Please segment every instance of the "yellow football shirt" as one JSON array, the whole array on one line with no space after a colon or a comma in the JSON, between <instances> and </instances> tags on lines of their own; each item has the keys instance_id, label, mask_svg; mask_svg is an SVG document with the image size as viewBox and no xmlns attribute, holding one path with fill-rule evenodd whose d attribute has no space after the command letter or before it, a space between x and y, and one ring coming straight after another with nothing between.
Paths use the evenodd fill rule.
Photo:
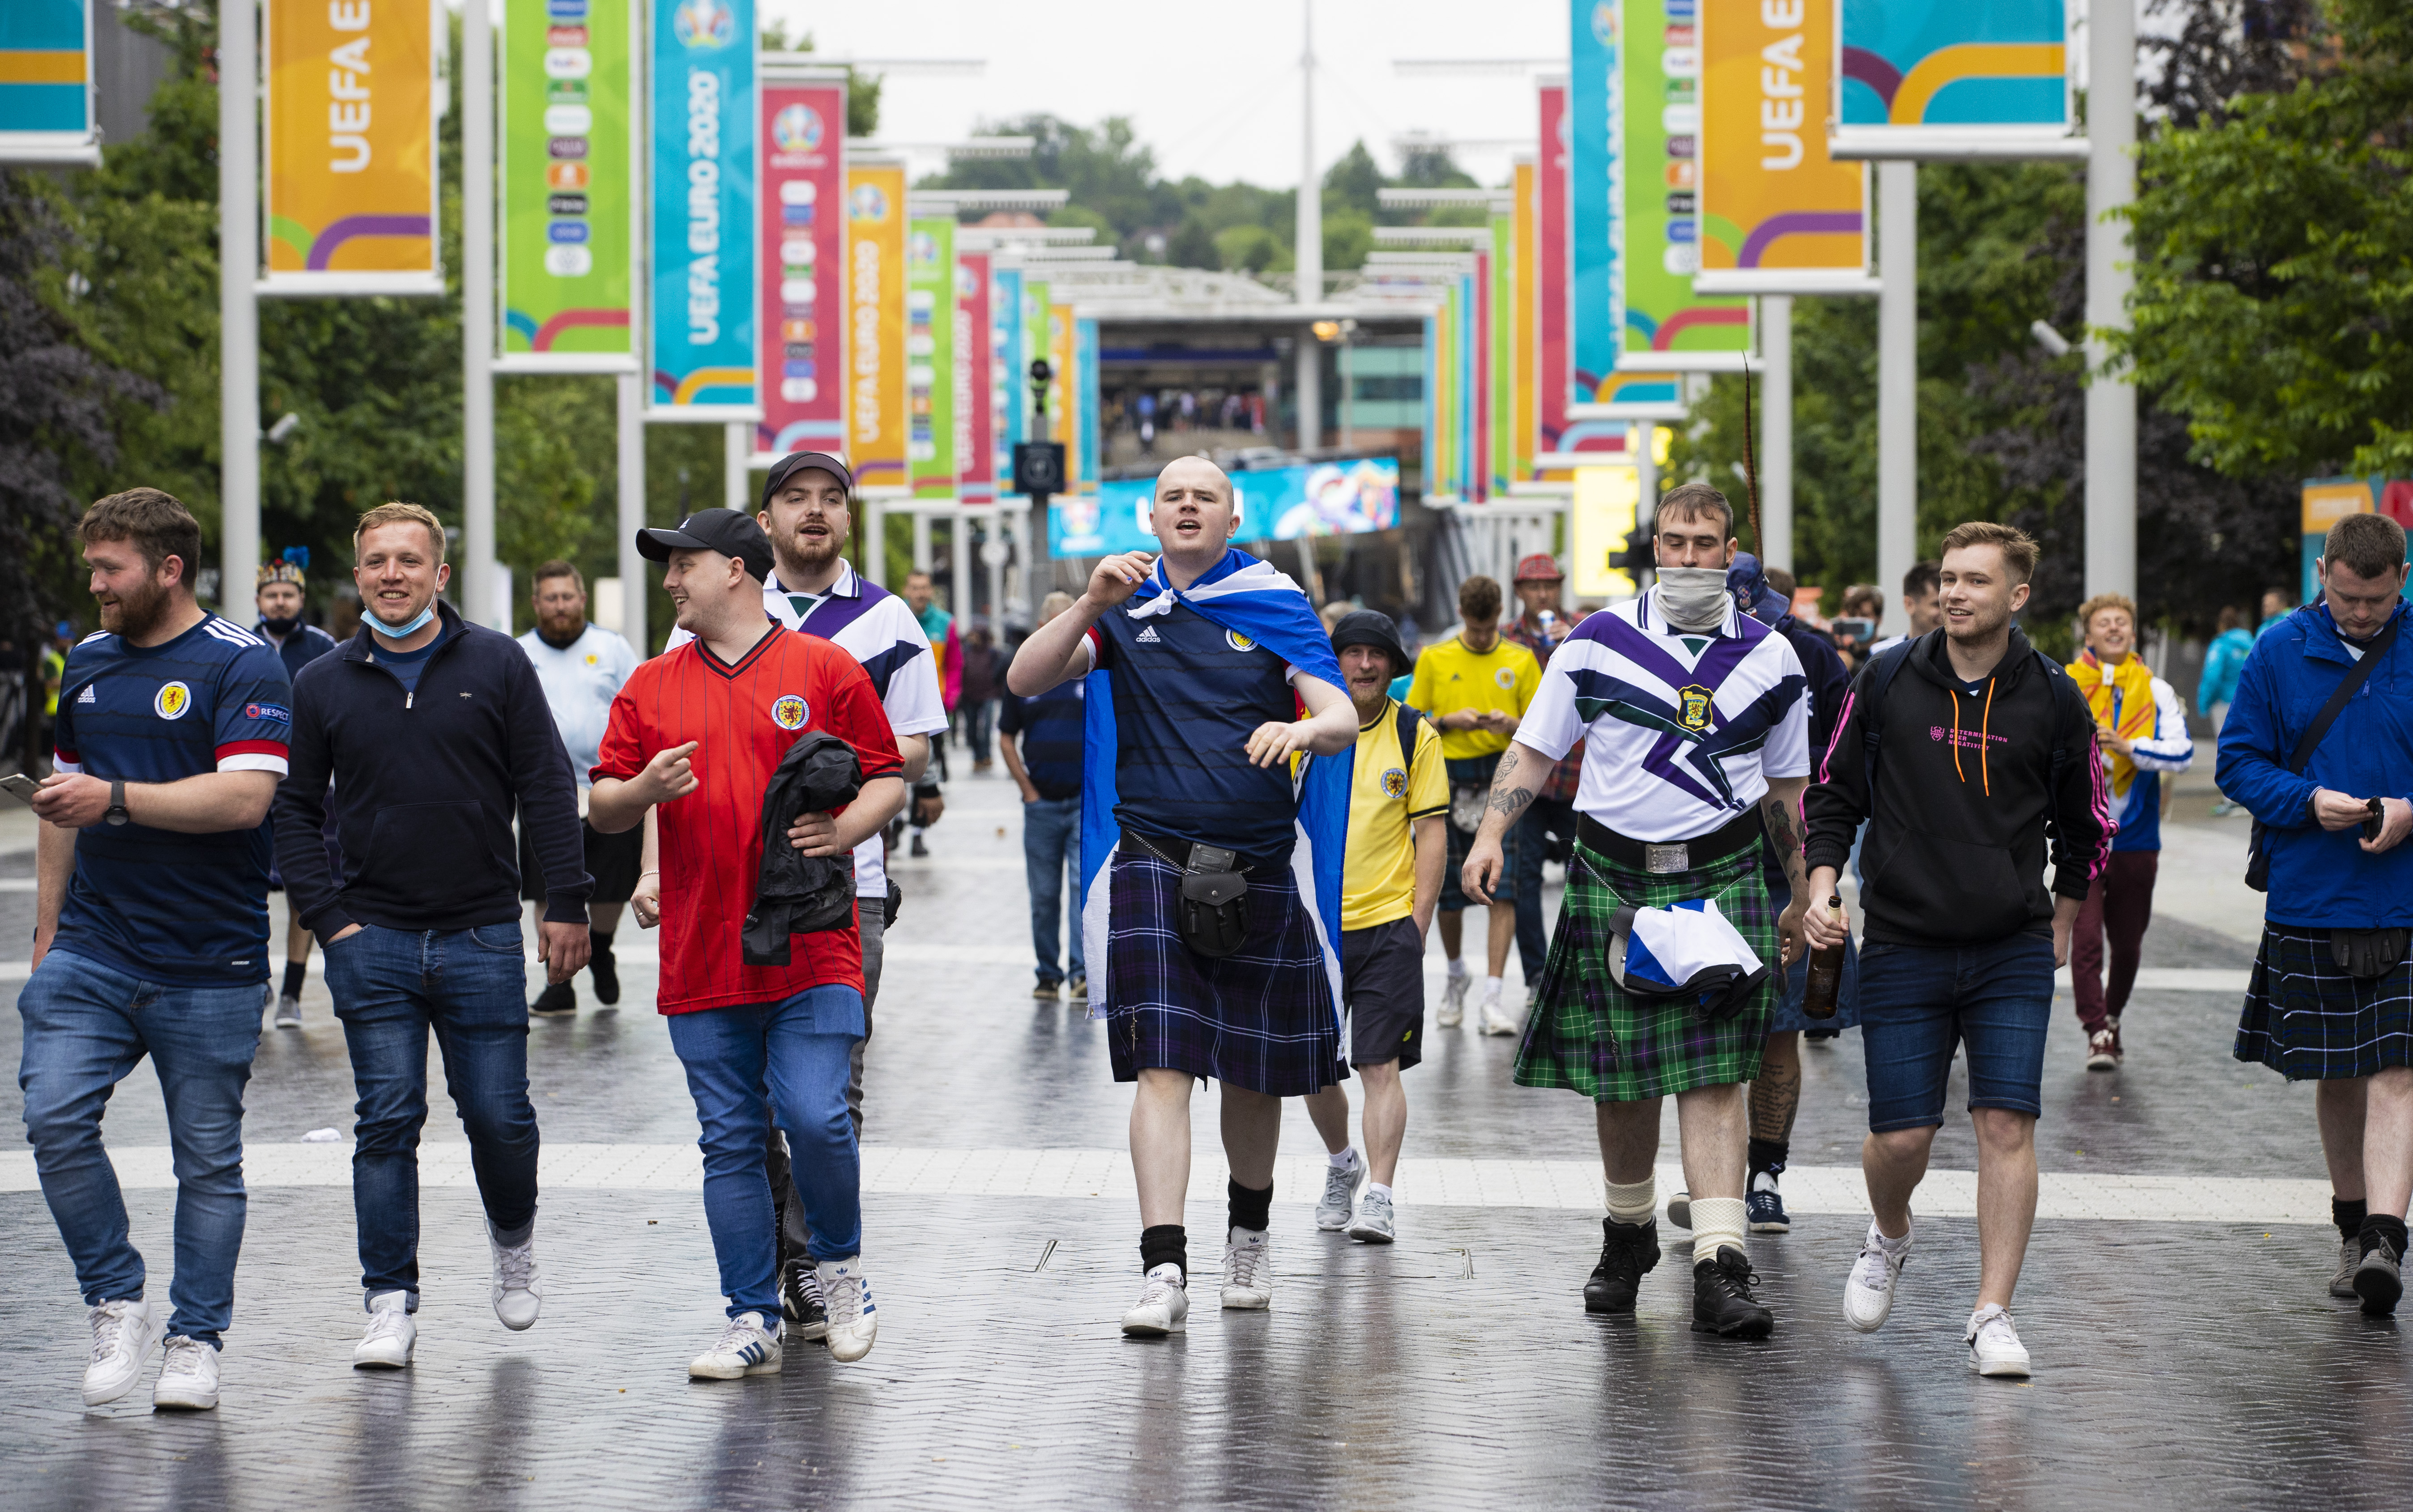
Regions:
<instances>
[{"instance_id":1,"label":"yellow football shirt","mask_svg":"<svg viewBox=\"0 0 2413 1512\"><path fill-rule=\"evenodd\" d=\"M1538 689L1541 669L1530 651L1503 638L1488 652L1477 655L1458 637L1427 646L1419 657L1406 703L1433 718L1466 709L1501 711L1521 719ZM1442 752L1446 759L1462 760L1504 752L1512 737L1498 731L1479 729L1439 731Z\"/></svg>"},{"instance_id":2,"label":"yellow football shirt","mask_svg":"<svg viewBox=\"0 0 2413 1512\"><path fill-rule=\"evenodd\" d=\"M1344 877L1343 929L1361 929L1409 916L1413 911L1415 867L1411 825L1416 818L1445 814L1450 801L1439 733L1427 721L1417 721L1413 760L1402 760L1399 736L1399 704L1387 700L1380 716L1362 726L1355 751Z\"/></svg>"}]
</instances>

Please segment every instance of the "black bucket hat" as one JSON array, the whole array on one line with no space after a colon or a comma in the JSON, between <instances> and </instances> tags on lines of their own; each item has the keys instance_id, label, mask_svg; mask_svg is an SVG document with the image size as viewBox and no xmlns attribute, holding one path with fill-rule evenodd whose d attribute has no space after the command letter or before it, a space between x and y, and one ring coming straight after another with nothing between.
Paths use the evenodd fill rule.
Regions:
<instances>
[{"instance_id":1,"label":"black bucket hat","mask_svg":"<svg viewBox=\"0 0 2413 1512\"><path fill-rule=\"evenodd\" d=\"M1371 610L1358 610L1342 616L1331 631L1331 644L1336 653L1350 645L1370 645L1382 650L1391 659L1394 678L1411 671L1412 663L1399 638L1395 623L1388 615Z\"/></svg>"}]
</instances>

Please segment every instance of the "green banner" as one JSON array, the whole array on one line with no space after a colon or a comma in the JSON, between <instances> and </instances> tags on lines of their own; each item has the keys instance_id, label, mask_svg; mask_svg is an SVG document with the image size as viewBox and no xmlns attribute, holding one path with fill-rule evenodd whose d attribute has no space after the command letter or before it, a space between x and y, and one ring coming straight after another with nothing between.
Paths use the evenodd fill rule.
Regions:
<instances>
[{"instance_id":1,"label":"green banner","mask_svg":"<svg viewBox=\"0 0 2413 1512\"><path fill-rule=\"evenodd\" d=\"M1049 285L1026 274L1023 288L1024 358L1027 371L1021 376L1023 403L1028 403L1029 389L1027 366L1031 360L1047 359L1053 363L1049 329L1050 293ZM1060 423L1063 386L1073 378L1070 373L1055 372L1047 391L1045 416L1047 440L1065 441ZM1033 415L1025 431L1028 438L1038 439L1039 416Z\"/></svg>"},{"instance_id":2,"label":"green banner","mask_svg":"<svg viewBox=\"0 0 2413 1512\"><path fill-rule=\"evenodd\" d=\"M1693 5L1663 5L1660 0L1624 0L1613 129L1622 171L1622 200L1615 218L1621 245L1615 260L1619 293L1620 369L1630 371L1738 369L1749 340L1747 298L1695 297L1692 279L1700 267L1698 197L1699 53Z\"/></svg>"},{"instance_id":3,"label":"green banner","mask_svg":"<svg viewBox=\"0 0 2413 1512\"><path fill-rule=\"evenodd\" d=\"M500 231L503 241L497 304L506 367L600 372L626 368L631 348L631 7L628 0L549 0L549 4L510 4L499 34L498 87Z\"/></svg>"},{"instance_id":4,"label":"green banner","mask_svg":"<svg viewBox=\"0 0 2413 1512\"><path fill-rule=\"evenodd\" d=\"M909 425L909 475L916 497L953 497L956 492L957 467L955 452L954 395L955 304L955 222L951 218L918 218L909 222L906 258L907 312L907 385Z\"/></svg>"}]
</instances>

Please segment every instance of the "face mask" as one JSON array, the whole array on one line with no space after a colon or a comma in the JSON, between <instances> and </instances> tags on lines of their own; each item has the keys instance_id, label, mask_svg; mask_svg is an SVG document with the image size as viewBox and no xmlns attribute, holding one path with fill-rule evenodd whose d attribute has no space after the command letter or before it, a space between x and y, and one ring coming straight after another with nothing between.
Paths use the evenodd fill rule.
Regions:
<instances>
[{"instance_id":1,"label":"face mask","mask_svg":"<svg viewBox=\"0 0 2413 1512\"><path fill-rule=\"evenodd\" d=\"M264 617L262 623L265 629L274 635L281 637L289 636L299 628L301 621L298 616L287 618Z\"/></svg>"},{"instance_id":2,"label":"face mask","mask_svg":"<svg viewBox=\"0 0 2413 1512\"><path fill-rule=\"evenodd\" d=\"M436 617L436 601L432 599L416 617L401 627L389 627L370 614L366 621L377 633L388 639L397 641L408 638Z\"/></svg>"},{"instance_id":3,"label":"face mask","mask_svg":"<svg viewBox=\"0 0 2413 1512\"><path fill-rule=\"evenodd\" d=\"M1726 586L1726 573L1723 568L1662 568L1657 570L1657 592L1661 610L1670 624L1680 629L1700 630L1714 629L1722 623L1730 600Z\"/></svg>"}]
</instances>

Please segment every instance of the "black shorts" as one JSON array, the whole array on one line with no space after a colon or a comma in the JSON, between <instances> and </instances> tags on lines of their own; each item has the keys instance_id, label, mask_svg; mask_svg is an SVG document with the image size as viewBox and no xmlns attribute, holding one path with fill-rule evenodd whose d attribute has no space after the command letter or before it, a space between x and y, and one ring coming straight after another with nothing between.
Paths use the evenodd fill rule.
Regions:
<instances>
[{"instance_id":1,"label":"black shorts","mask_svg":"<svg viewBox=\"0 0 2413 1512\"><path fill-rule=\"evenodd\" d=\"M626 903L631 897L642 868L643 824L618 834L600 834L582 818L585 867L597 882L589 903ZM523 824L518 840L522 899L540 902L545 899L545 882L527 832Z\"/></svg>"},{"instance_id":2,"label":"black shorts","mask_svg":"<svg viewBox=\"0 0 2413 1512\"><path fill-rule=\"evenodd\" d=\"M1343 996L1350 1014L1351 1064L1357 1067L1395 1060L1402 1071L1420 1062L1425 1001L1423 941L1412 917L1404 917L1383 924L1342 932L1340 948L1343 974Z\"/></svg>"},{"instance_id":3,"label":"black shorts","mask_svg":"<svg viewBox=\"0 0 2413 1512\"><path fill-rule=\"evenodd\" d=\"M1478 905L1462 891L1460 878L1475 835L1461 829L1445 814L1446 862L1437 908L1443 912L1458 912ZM1510 823L1502 837L1503 861L1491 882L1492 897L1503 904L1513 902L1517 889L1521 824ZM1449 760L1445 765L1454 798L1457 788L1473 783L1488 788L1495 773L1499 756Z\"/></svg>"}]
</instances>

